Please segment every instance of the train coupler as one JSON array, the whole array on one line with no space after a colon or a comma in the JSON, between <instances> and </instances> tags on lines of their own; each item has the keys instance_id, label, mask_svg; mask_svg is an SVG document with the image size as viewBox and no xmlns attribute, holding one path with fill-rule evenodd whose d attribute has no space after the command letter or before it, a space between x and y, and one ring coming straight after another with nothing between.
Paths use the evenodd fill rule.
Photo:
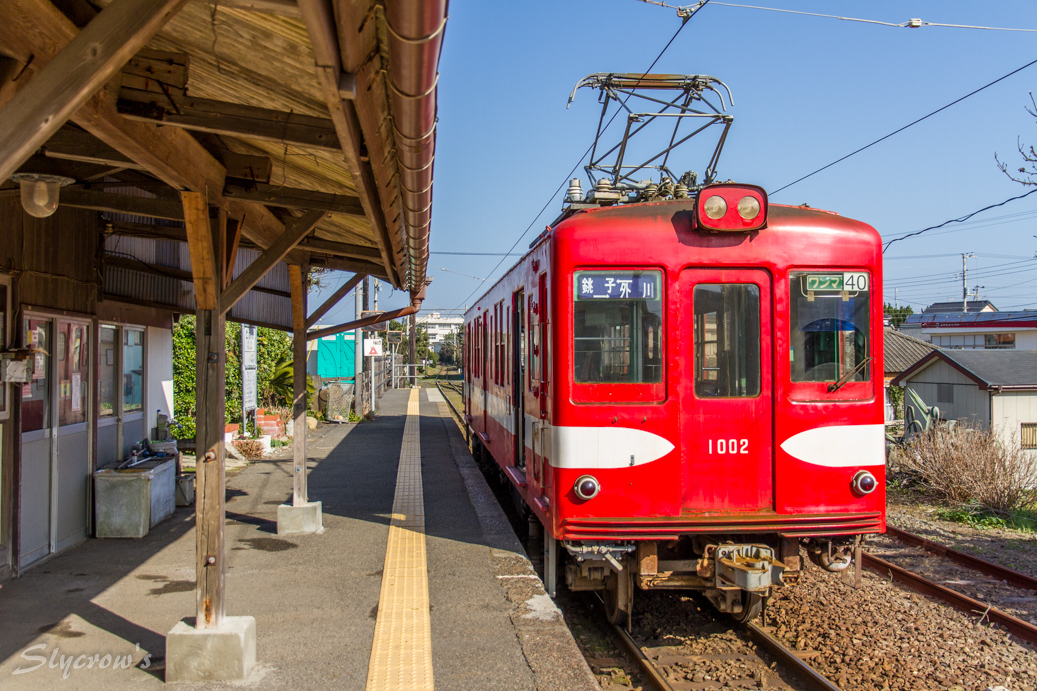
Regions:
<instances>
[{"instance_id":1,"label":"train coupler","mask_svg":"<svg viewBox=\"0 0 1037 691\"><path fill-rule=\"evenodd\" d=\"M733 587L743 590L757 592L767 591L771 586L782 585L782 574L786 568L785 564L777 559L772 548L765 545L753 544L707 545L704 561L712 561L716 589Z\"/></svg>"}]
</instances>

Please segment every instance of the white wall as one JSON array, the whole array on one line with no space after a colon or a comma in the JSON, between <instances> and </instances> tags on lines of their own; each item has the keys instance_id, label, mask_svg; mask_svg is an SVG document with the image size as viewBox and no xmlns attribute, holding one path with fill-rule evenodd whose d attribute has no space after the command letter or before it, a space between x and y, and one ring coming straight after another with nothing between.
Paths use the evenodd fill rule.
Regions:
<instances>
[{"instance_id":1,"label":"white wall","mask_svg":"<svg viewBox=\"0 0 1037 691\"><path fill-rule=\"evenodd\" d=\"M1021 392L1004 392L994 395L992 400L993 418L993 424L1002 440L1006 445L1013 444L1018 447L1020 443L1021 429L1021 423L1037 423L1037 391L1023 391ZM1028 455L1033 459L1037 460L1037 451L1027 451Z\"/></svg>"},{"instance_id":2,"label":"white wall","mask_svg":"<svg viewBox=\"0 0 1037 691\"><path fill-rule=\"evenodd\" d=\"M154 327L147 327L145 340L146 354L145 360L147 364L145 409L146 415L145 434L150 437L151 429L157 425L157 411L161 410L164 414L171 417L173 412L173 363L172 330Z\"/></svg>"}]
</instances>

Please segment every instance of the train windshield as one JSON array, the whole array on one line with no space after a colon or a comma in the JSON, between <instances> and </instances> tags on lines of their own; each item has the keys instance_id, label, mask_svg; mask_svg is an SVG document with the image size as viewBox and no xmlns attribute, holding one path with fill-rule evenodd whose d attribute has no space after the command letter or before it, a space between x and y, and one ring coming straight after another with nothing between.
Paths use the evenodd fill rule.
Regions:
<instances>
[{"instance_id":1,"label":"train windshield","mask_svg":"<svg viewBox=\"0 0 1037 691\"><path fill-rule=\"evenodd\" d=\"M695 392L697 397L754 397L760 395L761 375L760 292L758 286L751 284L701 284L694 287L695 349Z\"/></svg>"},{"instance_id":2,"label":"train windshield","mask_svg":"<svg viewBox=\"0 0 1037 691\"><path fill-rule=\"evenodd\" d=\"M574 273L574 378L577 383L658 383L662 381L662 320L661 271L595 271Z\"/></svg>"},{"instance_id":3,"label":"train windshield","mask_svg":"<svg viewBox=\"0 0 1037 691\"><path fill-rule=\"evenodd\" d=\"M869 373L870 275L866 272L793 272L790 277L790 353L792 382L868 381Z\"/></svg>"}]
</instances>

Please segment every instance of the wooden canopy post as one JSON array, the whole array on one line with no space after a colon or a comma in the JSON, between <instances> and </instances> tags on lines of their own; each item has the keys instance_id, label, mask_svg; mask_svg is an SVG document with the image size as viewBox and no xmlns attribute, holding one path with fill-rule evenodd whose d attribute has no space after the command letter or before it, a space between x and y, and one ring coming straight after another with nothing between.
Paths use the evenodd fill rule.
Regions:
<instances>
[{"instance_id":1,"label":"wooden canopy post","mask_svg":"<svg viewBox=\"0 0 1037 691\"><path fill-rule=\"evenodd\" d=\"M220 290L226 279L227 214L224 209L213 207L216 213L211 216L205 193L181 191L196 297L196 525L196 616L192 626L189 620L180 621L166 636L166 682L246 679L256 662L256 620L250 616L225 616L225 461L224 444L226 399L225 382L225 317L219 306Z\"/></svg>"},{"instance_id":2,"label":"wooden canopy post","mask_svg":"<svg viewBox=\"0 0 1037 691\"><path fill-rule=\"evenodd\" d=\"M225 318L219 309L219 288L222 284L224 264L221 251L227 233L220 223L221 214L211 222L204 194L183 191L182 196L196 296L196 479L197 615L195 628L200 629L219 628L225 616L225 547L224 543L225 493L224 435L225 431Z\"/></svg>"},{"instance_id":3,"label":"wooden canopy post","mask_svg":"<svg viewBox=\"0 0 1037 691\"><path fill-rule=\"evenodd\" d=\"M294 464L293 506L302 506L308 502L306 437L307 433L307 387L306 358L307 354L306 321L306 287L304 282L308 273L305 266L289 265L289 274L291 286L293 327L293 373L294 425L293 450Z\"/></svg>"},{"instance_id":4,"label":"wooden canopy post","mask_svg":"<svg viewBox=\"0 0 1037 691\"><path fill-rule=\"evenodd\" d=\"M306 368L307 346L307 287L309 268L307 264L289 264L289 276L291 292L293 327L293 428L293 498L291 504L283 504L278 507L278 518L277 529L279 535L292 534L323 533L322 516L322 503L318 501L309 502L307 480L307 385Z\"/></svg>"}]
</instances>

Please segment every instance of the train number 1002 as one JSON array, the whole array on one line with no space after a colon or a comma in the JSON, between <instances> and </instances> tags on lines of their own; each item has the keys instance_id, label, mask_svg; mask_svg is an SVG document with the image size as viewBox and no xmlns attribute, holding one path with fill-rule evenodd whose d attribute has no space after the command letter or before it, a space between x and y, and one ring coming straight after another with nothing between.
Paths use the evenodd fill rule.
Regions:
<instances>
[{"instance_id":1,"label":"train number 1002","mask_svg":"<svg viewBox=\"0 0 1037 691\"><path fill-rule=\"evenodd\" d=\"M748 454L748 449L749 439L716 439L718 440L709 439L709 454L714 454L714 447L716 454Z\"/></svg>"}]
</instances>

